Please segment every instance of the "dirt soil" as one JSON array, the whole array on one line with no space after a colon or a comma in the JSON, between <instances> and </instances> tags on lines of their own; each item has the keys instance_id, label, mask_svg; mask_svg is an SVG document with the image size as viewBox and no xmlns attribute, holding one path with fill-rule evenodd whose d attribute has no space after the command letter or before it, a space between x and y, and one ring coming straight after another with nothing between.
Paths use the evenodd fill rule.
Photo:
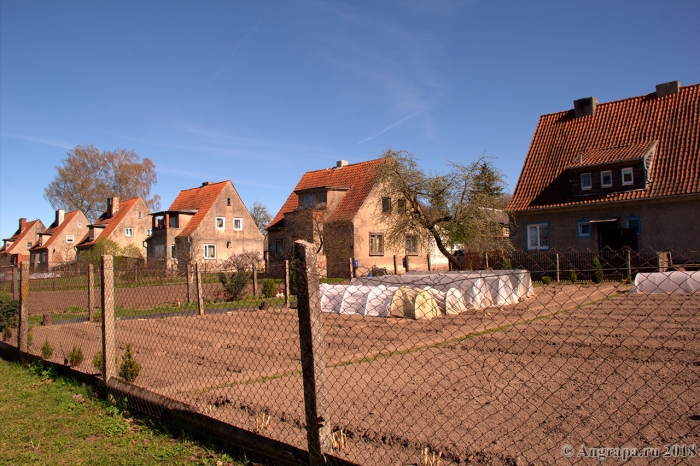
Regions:
<instances>
[{"instance_id":1,"label":"dirt soil","mask_svg":"<svg viewBox=\"0 0 700 466\"><path fill-rule=\"evenodd\" d=\"M700 295L627 295L628 286L604 285L554 285L536 289L536 295L518 304L422 321L328 314L323 315L326 350L327 426L346 435L347 446L332 453L360 464L423 464L423 449L442 454L441 464L569 464L583 459L562 457L562 445L597 447L659 447L663 453L665 444L698 444L700 429ZM143 369L135 384L194 405L204 413L250 430L259 430L263 435L305 448L305 428L296 310L274 309L263 311L116 322L118 353L130 342ZM85 357L79 369L93 373L92 356L101 348L99 323L84 323L33 328L31 352L38 354L46 338L55 348L52 360L62 362L74 344L81 347Z\"/></svg>"}]
</instances>

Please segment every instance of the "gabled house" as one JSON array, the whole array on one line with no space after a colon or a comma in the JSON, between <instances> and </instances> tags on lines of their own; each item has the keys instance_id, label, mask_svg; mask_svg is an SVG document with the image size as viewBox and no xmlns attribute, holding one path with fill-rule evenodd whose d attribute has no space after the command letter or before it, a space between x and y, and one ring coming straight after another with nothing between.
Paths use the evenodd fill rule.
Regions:
<instances>
[{"instance_id":1,"label":"gabled house","mask_svg":"<svg viewBox=\"0 0 700 466\"><path fill-rule=\"evenodd\" d=\"M152 213L152 234L147 241L149 263L161 260L166 267L184 267L188 261L202 261L208 264L216 264L227 259L232 255L244 252L258 252L262 257L264 237L257 227L231 181L227 180L220 182L204 182L201 186L181 191L168 210Z\"/></svg>"},{"instance_id":2,"label":"gabled house","mask_svg":"<svg viewBox=\"0 0 700 466\"><path fill-rule=\"evenodd\" d=\"M123 248L131 245L145 258L146 254L145 241L150 234L151 220L150 216L151 212L144 200L139 197L123 201L120 201L119 197L112 197L106 200L106 211L92 224L88 225L88 232L76 246L79 255L84 251L93 249L99 240L106 239L113 241L118 247Z\"/></svg>"},{"instance_id":3,"label":"gabled house","mask_svg":"<svg viewBox=\"0 0 700 466\"><path fill-rule=\"evenodd\" d=\"M300 238L312 240L321 247L319 265L326 265L328 275L336 277L349 276L349 258L355 259L359 267L368 270L374 267L383 268L393 272L395 255L397 259L397 271L404 271L406 256L414 267L424 269L427 265L427 251L422 251L414 236L406 234L405 246L394 251L384 241L386 226L381 222L382 215L391 215L393 210L399 208L396 200L381 198L375 186L375 169L383 160L379 159L349 165L345 160L338 161L335 167L307 172L302 177L280 210L268 226L268 249L271 262L289 258L293 240ZM443 256L431 254L432 266L447 268L447 262Z\"/></svg>"},{"instance_id":4,"label":"gabled house","mask_svg":"<svg viewBox=\"0 0 700 466\"><path fill-rule=\"evenodd\" d=\"M38 234L38 241L30 250L30 270L40 272L46 272L58 265L75 261L77 257L76 246L85 235L88 229L88 220L82 211L77 210L66 213L63 209L57 209L54 222L48 228Z\"/></svg>"},{"instance_id":5,"label":"gabled house","mask_svg":"<svg viewBox=\"0 0 700 466\"><path fill-rule=\"evenodd\" d=\"M3 265L10 265L15 267L19 267L20 262L30 260L30 250L37 242L39 237L39 233L43 232L45 228L44 224L39 219L27 222L25 218L19 218L19 229L9 238L3 239L4 243L0 251L0 263Z\"/></svg>"},{"instance_id":6,"label":"gabled house","mask_svg":"<svg viewBox=\"0 0 700 466\"><path fill-rule=\"evenodd\" d=\"M574 109L541 116L509 207L517 223L511 229L511 238L517 249L538 250L573 248L577 250L610 248L616 250L628 247L634 250L650 247L657 251L668 250L700 249L700 85L682 86L676 81L656 86L656 92L636 97L601 104L593 97L574 101Z\"/></svg>"}]
</instances>

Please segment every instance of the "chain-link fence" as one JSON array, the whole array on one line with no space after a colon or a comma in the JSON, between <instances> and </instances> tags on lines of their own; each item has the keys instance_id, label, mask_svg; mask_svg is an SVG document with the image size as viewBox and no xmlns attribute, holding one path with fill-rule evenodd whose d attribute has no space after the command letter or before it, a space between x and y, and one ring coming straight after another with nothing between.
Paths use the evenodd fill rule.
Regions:
<instances>
[{"instance_id":1,"label":"chain-link fence","mask_svg":"<svg viewBox=\"0 0 700 466\"><path fill-rule=\"evenodd\" d=\"M24 307L28 317L28 352L96 375L105 374L193 408L202 416L309 452L313 464L322 454L354 463L385 465L527 464L578 463L590 458L666 457L672 464L694 461L700 428L700 251L634 251L518 253L483 257L481 270L378 274L376 269L355 268L353 279L332 279L319 272L311 250L297 243L294 261L227 268L209 262L168 270L128 267L107 270L78 268L19 281L28 286ZM5 340L21 347L21 327L5 333Z\"/></svg>"}]
</instances>

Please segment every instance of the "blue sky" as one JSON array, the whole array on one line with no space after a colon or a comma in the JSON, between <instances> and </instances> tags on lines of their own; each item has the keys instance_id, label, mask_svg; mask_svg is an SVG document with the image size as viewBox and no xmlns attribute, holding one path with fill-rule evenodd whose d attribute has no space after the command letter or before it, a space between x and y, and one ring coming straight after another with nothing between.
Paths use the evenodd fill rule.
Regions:
<instances>
[{"instance_id":1,"label":"blue sky","mask_svg":"<svg viewBox=\"0 0 700 466\"><path fill-rule=\"evenodd\" d=\"M127 149L155 161L159 180L153 191L162 197L162 208L167 208L179 191L209 181L232 180L247 206L260 199L274 216L304 172L332 166L343 158L352 163L377 158L387 147L414 152L424 169L443 171L446 159L468 163L485 153L495 156L494 164L504 172L513 191L540 115L572 108L574 99L595 95L601 103L653 92L656 84L678 79L682 85L700 83L700 1L378 1L358 2L280 1L116 2L0 0L0 235L6 239L16 230L18 217L39 218L48 226L54 211L42 194L70 148L92 144L102 150Z\"/></svg>"}]
</instances>

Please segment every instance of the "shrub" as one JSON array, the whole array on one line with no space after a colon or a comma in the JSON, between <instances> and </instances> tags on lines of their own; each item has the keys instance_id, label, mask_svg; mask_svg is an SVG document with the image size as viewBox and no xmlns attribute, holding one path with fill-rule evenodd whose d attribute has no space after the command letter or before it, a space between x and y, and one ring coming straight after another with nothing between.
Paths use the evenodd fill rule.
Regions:
<instances>
[{"instance_id":1,"label":"shrub","mask_svg":"<svg viewBox=\"0 0 700 466\"><path fill-rule=\"evenodd\" d=\"M503 260L502 270L512 270L513 268L511 263L509 259L504 257Z\"/></svg>"},{"instance_id":2,"label":"shrub","mask_svg":"<svg viewBox=\"0 0 700 466\"><path fill-rule=\"evenodd\" d=\"M122 362L119 371L119 377L123 378L126 381L131 383L136 379L140 372L141 366L133 357L131 349L131 344L127 344L126 347L125 352L122 358Z\"/></svg>"},{"instance_id":3,"label":"shrub","mask_svg":"<svg viewBox=\"0 0 700 466\"><path fill-rule=\"evenodd\" d=\"M52 345L49 342L47 337L41 348L41 354L43 359L47 360L51 358L53 354L54 349Z\"/></svg>"},{"instance_id":4,"label":"shrub","mask_svg":"<svg viewBox=\"0 0 700 466\"><path fill-rule=\"evenodd\" d=\"M599 284L603 282L604 278L603 270L600 261L596 256L593 261L594 270L593 277L592 279L594 283Z\"/></svg>"},{"instance_id":5,"label":"shrub","mask_svg":"<svg viewBox=\"0 0 700 466\"><path fill-rule=\"evenodd\" d=\"M551 279L550 277L545 275L546 276L542 276L541 280L544 285L549 285L551 283Z\"/></svg>"},{"instance_id":6,"label":"shrub","mask_svg":"<svg viewBox=\"0 0 700 466\"><path fill-rule=\"evenodd\" d=\"M576 272L572 267L569 271L569 278L572 283L576 283L577 281L577 276Z\"/></svg>"},{"instance_id":7,"label":"shrub","mask_svg":"<svg viewBox=\"0 0 700 466\"><path fill-rule=\"evenodd\" d=\"M235 272L228 277L224 272L219 272L219 280L224 289L224 298L228 301L235 301L239 300L244 296L245 288L248 283L249 279L247 272Z\"/></svg>"},{"instance_id":8,"label":"shrub","mask_svg":"<svg viewBox=\"0 0 700 466\"><path fill-rule=\"evenodd\" d=\"M71 367L75 367L80 365L83 361L84 358L82 350L78 345L74 345L70 352L68 356L68 361Z\"/></svg>"},{"instance_id":9,"label":"shrub","mask_svg":"<svg viewBox=\"0 0 700 466\"><path fill-rule=\"evenodd\" d=\"M101 371L102 371L104 364L104 359L102 351L99 351L94 354L92 361L93 366L97 369Z\"/></svg>"},{"instance_id":10,"label":"shrub","mask_svg":"<svg viewBox=\"0 0 700 466\"><path fill-rule=\"evenodd\" d=\"M4 341L9 341L12 336L12 328L9 326L4 326L2 332L2 336Z\"/></svg>"},{"instance_id":11,"label":"shrub","mask_svg":"<svg viewBox=\"0 0 700 466\"><path fill-rule=\"evenodd\" d=\"M27 333L27 345L28 349L33 343L33 331L34 327L30 326L29 327Z\"/></svg>"},{"instance_id":12,"label":"shrub","mask_svg":"<svg viewBox=\"0 0 700 466\"><path fill-rule=\"evenodd\" d=\"M276 296L276 283L271 279L264 279L262 283L262 294L264 298L272 298Z\"/></svg>"},{"instance_id":13,"label":"shrub","mask_svg":"<svg viewBox=\"0 0 700 466\"><path fill-rule=\"evenodd\" d=\"M18 324L19 308L19 301L12 299L8 294L0 294L0 328L3 332L3 338L6 334L5 329L9 327L9 329L16 328Z\"/></svg>"}]
</instances>

